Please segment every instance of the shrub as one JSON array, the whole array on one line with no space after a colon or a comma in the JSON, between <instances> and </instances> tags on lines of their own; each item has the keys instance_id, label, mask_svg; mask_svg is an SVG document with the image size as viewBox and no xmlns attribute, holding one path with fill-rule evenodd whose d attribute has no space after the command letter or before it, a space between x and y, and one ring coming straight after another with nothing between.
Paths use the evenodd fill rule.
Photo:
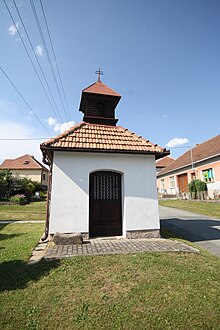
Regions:
<instances>
[{"instance_id":1,"label":"shrub","mask_svg":"<svg viewBox=\"0 0 220 330\"><path fill-rule=\"evenodd\" d=\"M189 192L196 192L196 184L195 184L197 180L192 180L188 185Z\"/></svg>"},{"instance_id":2,"label":"shrub","mask_svg":"<svg viewBox=\"0 0 220 330\"><path fill-rule=\"evenodd\" d=\"M12 176L11 172L8 170L2 170L4 171L0 171L0 199L7 199L11 196L19 195L21 194L26 196L26 198L30 200L30 199L36 191L43 191L45 190L40 182L36 182L31 180L31 179L24 177L20 177L19 175L15 176Z\"/></svg>"},{"instance_id":3,"label":"shrub","mask_svg":"<svg viewBox=\"0 0 220 330\"><path fill-rule=\"evenodd\" d=\"M190 192L192 200L193 199L200 198L204 198L205 196L205 192L207 191L207 187L206 183L200 180L196 179L197 180L192 180L188 185L189 192Z\"/></svg>"},{"instance_id":4,"label":"shrub","mask_svg":"<svg viewBox=\"0 0 220 330\"><path fill-rule=\"evenodd\" d=\"M0 199L7 199L10 195L9 191L12 178L11 172L8 170L1 170L0 173Z\"/></svg>"},{"instance_id":5,"label":"shrub","mask_svg":"<svg viewBox=\"0 0 220 330\"><path fill-rule=\"evenodd\" d=\"M12 202L20 204L24 204L26 202L25 195L21 194L16 194L18 195L11 196L9 200L11 201L9 202Z\"/></svg>"},{"instance_id":6,"label":"shrub","mask_svg":"<svg viewBox=\"0 0 220 330\"><path fill-rule=\"evenodd\" d=\"M204 182L200 180L195 180L195 185L197 193L198 192L203 192L207 191L207 184Z\"/></svg>"}]
</instances>

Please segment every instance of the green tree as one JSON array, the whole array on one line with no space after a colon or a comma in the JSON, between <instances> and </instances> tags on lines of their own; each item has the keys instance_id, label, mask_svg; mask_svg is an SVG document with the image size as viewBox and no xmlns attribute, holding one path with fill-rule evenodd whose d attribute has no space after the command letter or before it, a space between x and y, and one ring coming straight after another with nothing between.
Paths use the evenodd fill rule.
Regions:
<instances>
[{"instance_id":1,"label":"green tree","mask_svg":"<svg viewBox=\"0 0 220 330\"><path fill-rule=\"evenodd\" d=\"M0 199L8 198L10 196L9 191L10 191L10 187L12 179L12 175L10 171L8 170L4 170L0 171Z\"/></svg>"}]
</instances>

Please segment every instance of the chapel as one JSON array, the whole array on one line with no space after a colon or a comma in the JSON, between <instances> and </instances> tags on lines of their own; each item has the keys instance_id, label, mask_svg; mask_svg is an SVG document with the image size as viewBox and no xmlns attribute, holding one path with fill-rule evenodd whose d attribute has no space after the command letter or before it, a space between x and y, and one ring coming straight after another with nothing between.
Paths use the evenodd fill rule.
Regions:
<instances>
[{"instance_id":1,"label":"chapel","mask_svg":"<svg viewBox=\"0 0 220 330\"><path fill-rule=\"evenodd\" d=\"M45 237L57 233L72 233L77 232L82 234L84 238L119 236L130 238L143 238L159 237L160 230L156 181L156 173L155 160L168 155L169 151L130 131L126 128L117 125L116 108L121 98L119 94L102 82L99 71L98 80L82 91L79 109L83 115L82 122L72 127L63 133L41 144L41 150L43 154L43 161L50 166L50 177L48 197L48 204Z\"/></svg>"}]
</instances>

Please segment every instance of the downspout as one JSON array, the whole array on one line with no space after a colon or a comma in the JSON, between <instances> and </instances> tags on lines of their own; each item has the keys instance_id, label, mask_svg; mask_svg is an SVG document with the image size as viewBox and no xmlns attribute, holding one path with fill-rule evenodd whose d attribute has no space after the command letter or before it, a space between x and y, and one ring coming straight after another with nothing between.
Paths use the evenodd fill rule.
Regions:
<instances>
[{"instance_id":1,"label":"downspout","mask_svg":"<svg viewBox=\"0 0 220 330\"><path fill-rule=\"evenodd\" d=\"M52 162L47 161L45 154L43 154L43 161L45 164L50 166L49 173L48 183L47 200L46 220L45 225L45 230L44 234L41 238L42 242L43 241L47 240L49 233L49 227L50 211L51 199L51 195L52 177Z\"/></svg>"}]
</instances>

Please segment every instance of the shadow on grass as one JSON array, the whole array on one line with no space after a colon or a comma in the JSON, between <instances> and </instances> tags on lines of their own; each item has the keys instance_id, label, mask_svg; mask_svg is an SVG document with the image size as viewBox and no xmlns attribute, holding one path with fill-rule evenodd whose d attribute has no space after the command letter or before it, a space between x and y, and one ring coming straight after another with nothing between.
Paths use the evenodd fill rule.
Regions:
<instances>
[{"instance_id":1,"label":"shadow on grass","mask_svg":"<svg viewBox=\"0 0 220 330\"><path fill-rule=\"evenodd\" d=\"M0 241L3 240L10 239L24 235L25 235L25 233L22 233L18 234L0 234Z\"/></svg>"},{"instance_id":2,"label":"shadow on grass","mask_svg":"<svg viewBox=\"0 0 220 330\"><path fill-rule=\"evenodd\" d=\"M2 224L0 221L0 231L6 226L9 224Z\"/></svg>"},{"instance_id":3,"label":"shadow on grass","mask_svg":"<svg viewBox=\"0 0 220 330\"><path fill-rule=\"evenodd\" d=\"M36 281L44 276L48 275L51 270L58 267L61 261L57 260L47 261L42 261L38 263L34 264L29 264L21 260L16 260L14 261L4 262L0 264L0 279L1 277L0 286L0 291L9 291L13 290L22 289L26 287L30 281Z\"/></svg>"}]
</instances>

